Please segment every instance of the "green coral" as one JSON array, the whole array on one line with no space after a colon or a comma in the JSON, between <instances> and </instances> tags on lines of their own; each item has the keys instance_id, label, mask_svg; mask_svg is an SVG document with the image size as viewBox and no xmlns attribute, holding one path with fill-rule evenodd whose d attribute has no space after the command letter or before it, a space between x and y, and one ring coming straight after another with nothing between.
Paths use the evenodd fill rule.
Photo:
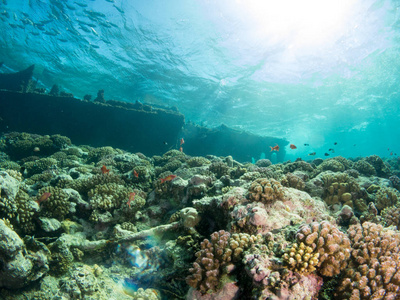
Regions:
<instances>
[{"instance_id":1,"label":"green coral","mask_svg":"<svg viewBox=\"0 0 400 300\"><path fill-rule=\"evenodd\" d=\"M323 198L325 202L329 205L341 204L346 205L353 207L356 205L352 202L358 198L353 195L358 195L361 191L360 187L357 183L354 178L345 173L339 173L335 174L331 173L327 173L322 176L322 180L324 184L324 191Z\"/></svg>"},{"instance_id":2,"label":"green coral","mask_svg":"<svg viewBox=\"0 0 400 300\"><path fill-rule=\"evenodd\" d=\"M106 146L107 147L103 147L95 148L91 149L88 154L87 159L88 162L98 162L108 156L114 155L114 154L118 153L117 150L113 149L112 147Z\"/></svg>"},{"instance_id":3,"label":"green coral","mask_svg":"<svg viewBox=\"0 0 400 300\"><path fill-rule=\"evenodd\" d=\"M215 161L217 162L213 162L209 167L209 171L215 174L216 177L219 178L225 175L228 175L229 171L229 168L227 164L223 162L219 161Z\"/></svg>"},{"instance_id":4,"label":"green coral","mask_svg":"<svg viewBox=\"0 0 400 300\"><path fill-rule=\"evenodd\" d=\"M105 184L96 185L93 189L91 189L88 193L90 204L93 209L111 210L114 208L118 208L122 205L123 201L127 201L129 196L129 192L127 188L122 185L115 183L107 183Z\"/></svg>"},{"instance_id":5,"label":"green coral","mask_svg":"<svg viewBox=\"0 0 400 300\"><path fill-rule=\"evenodd\" d=\"M376 175L376 171L374 167L371 164L364 160L360 160L356 162L355 162L353 166L354 169L358 171L362 174L368 176Z\"/></svg>"},{"instance_id":6,"label":"green coral","mask_svg":"<svg viewBox=\"0 0 400 300\"><path fill-rule=\"evenodd\" d=\"M338 172L342 172L346 169L344 165L338 160L334 159L330 159L323 161L318 167L319 172L324 171L328 171Z\"/></svg>"},{"instance_id":7,"label":"green coral","mask_svg":"<svg viewBox=\"0 0 400 300\"><path fill-rule=\"evenodd\" d=\"M57 160L53 158L41 158L41 159L24 163L23 166L27 172L28 176L32 176L32 175L41 173L56 166L57 164Z\"/></svg>"},{"instance_id":8,"label":"green coral","mask_svg":"<svg viewBox=\"0 0 400 300\"><path fill-rule=\"evenodd\" d=\"M56 218L62 221L69 212L71 207L71 203L69 201L69 195L60 188L48 186L43 188L38 191L37 200L39 203L41 196L45 193L50 193L51 195L46 200L41 202L40 204L42 208L41 211L42 214L48 217Z\"/></svg>"},{"instance_id":9,"label":"green coral","mask_svg":"<svg viewBox=\"0 0 400 300\"><path fill-rule=\"evenodd\" d=\"M380 188L378 192L376 194L376 206L379 210L383 210L384 208L392 206L397 204L399 199L400 199L400 192L393 188Z\"/></svg>"},{"instance_id":10,"label":"green coral","mask_svg":"<svg viewBox=\"0 0 400 300\"><path fill-rule=\"evenodd\" d=\"M75 180L66 185L67 186L76 190L80 193L86 195L90 190L94 188L98 185L110 183L115 183L121 185L125 184L124 183L124 182L118 175L114 174L98 174L88 178Z\"/></svg>"},{"instance_id":11,"label":"green coral","mask_svg":"<svg viewBox=\"0 0 400 300\"><path fill-rule=\"evenodd\" d=\"M186 161L187 165L192 168L193 167L199 167L207 165L209 165L211 162L207 159L203 157L192 157Z\"/></svg>"}]
</instances>

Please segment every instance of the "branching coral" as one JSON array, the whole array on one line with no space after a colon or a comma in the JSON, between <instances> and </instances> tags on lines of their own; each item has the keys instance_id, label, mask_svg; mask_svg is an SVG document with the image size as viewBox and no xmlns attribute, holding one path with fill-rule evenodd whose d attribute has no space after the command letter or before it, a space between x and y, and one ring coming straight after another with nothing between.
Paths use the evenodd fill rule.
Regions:
<instances>
[{"instance_id":1,"label":"branching coral","mask_svg":"<svg viewBox=\"0 0 400 300\"><path fill-rule=\"evenodd\" d=\"M42 207L41 211L44 215L62 220L64 219L69 212L71 208L72 203L69 202L69 195L60 188L56 187L52 187L48 186L43 188L38 191L37 201L40 201L40 199L44 193L50 193L51 195L44 201L40 203Z\"/></svg>"},{"instance_id":2,"label":"branching coral","mask_svg":"<svg viewBox=\"0 0 400 300\"><path fill-rule=\"evenodd\" d=\"M305 183L302 178L291 173L287 173L283 179L282 178L281 182L283 186L295 188L300 190L304 190L305 188Z\"/></svg>"},{"instance_id":3,"label":"branching coral","mask_svg":"<svg viewBox=\"0 0 400 300\"><path fill-rule=\"evenodd\" d=\"M336 295L340 299L399 299L400 295L400 234L398 231L384 230L382 226L369 222L365 222L361 225L354 225L349 228L348 234L352 244L351 260L338 289Z\"/></svg>"},{"instance_id":4,"label":"branching coral","mask_svg":"<svg viewBox=\"0 0 400 300\"><path fill-rule=\"evenodd\" d=\"M235 234L231 237L229 232L222 230L215 232L211 235L211 241L205 239L201 244L201 250L195 253L197 258L193 265L193 268L189 269L190 273L193 273L185 279L189 285L199 290L204 294L208 292L215 292L219 288L221 276L227 272L226 268L229 263L240 259L243 251L253 243L260 239L260 236L251 236L247 234Z\"/></svg>"},{"instance_id":5,"label":"branching coral","mask_svg":"<svg viewBox=\"0 0 400 300\"><path fill-rule=\"evenodd\" d=\"M251 185L249 189L249 199L253 201L260 201L266 204L272 203L278 200L282 200L284 196L283 186L277 181L273 179L261 178L255 180Z\"/></svg>"},{"instance_id":6,"label":"branching coral","mask_svg":"<svg viewBox=\"0 0 400 300\"><path fill-rule=\"evenodd\" d=\"M384 209L386 207L392 206L397 204L400 198L400 192L393 188L380 188L378 192L376 194L376 199L375 204L376 202L376 207L380 210Z\"/></svg>"},{"instance_id":7,"label":"branching coral","mask_svg":"<svg viewBox=\"0 0 400 300\"><path fill-rule=\"evenodd\" d=\"M376 175L376 171L374 167L371 164L364 160L360 160L356 162L355 162L353 166L354 169L358 171L362 174L368 176Z\"/></svg>"},{"instance_id":8,"label":"branching coral","mask_svg":"<svg viewBox=\"0 0 400 300\"><path fill-rule=\"evenodd\" d=\"M315 267L320 275L331 277L339 274L347 265L347 260L349 259L351 249L349 240L346 235L339 230L336 226L326 221L319 223L313 223L301 226L296 235L297 243L289 249L286 255L284 255L284 260L295 270L306 273L311 273Z\"/></svg>"},{"instance_id":9,"label":"branching coral","mask_svg":"<svg viewBox=\"0 0 400 300\"><path fill-rule=\"evenodd\" d=\"M119 208L123 202L123 201L128 199L128 195L129 193L128 189L121 185L114 183L109 183L98 185L89 191L88 194L90 202L91 207L94 209L110 210L114 208Z\"/></svg>"},{"instance_id":10,"label":"branching coral","mask_svg":"<svg viewBox=\"0 0 400 300\"><path fill-rule=\"evenodd\" d=\"M332 205L342 203L343 205L347 205L351 207L355 207L353 201L359 197L361 193L360 187L357 183L354 178L345 173L339 173L335 174L329 173L322 176L322 180L324 184L324 192L323 199L328 205Z\"/></svg>"}]
</instances>

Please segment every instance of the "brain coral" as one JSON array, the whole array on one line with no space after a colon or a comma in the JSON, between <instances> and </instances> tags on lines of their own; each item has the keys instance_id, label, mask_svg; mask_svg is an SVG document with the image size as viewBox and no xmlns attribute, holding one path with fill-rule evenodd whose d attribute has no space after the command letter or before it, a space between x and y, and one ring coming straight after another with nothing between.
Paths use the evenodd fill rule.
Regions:
<instances>
[{"instance_id":1,"label":"brain coral","mask_svg":"<svg viewBox=\"0 0 400 300\"><path fill-rule=\"evenodd\" d=\"M274 202L278 200L282 200L284 196L284 191L282 185L277 181L273 179L264 178L260 178L253 181L249 189L249 199L253 201L260 201L264 203L270 203Z\"/></svg>"},{"instance_id":2,"label":"brain coral","mask_svg":"<svg viewBox=\"0 0 400 300\"><path fill-rule=\"evenodd\" d=\"M400 234L398 231L386 230L380 225L368 222L364 222L361 226L360 224L350 226L348 233L352 246L351 259L336 294L339 299L400 299Z\"/></svg>"},{"instance_id":3,"label":"brain coral","mask_svg":"<svg viewBox=\"0 0 400 300\"><path fill-rule=\"evenodd\" d=\"M300 227L296 235L296 238L298 247L294 247L295 249L289 251L289 256L293 255L297 263L289 263L293 268L300 270L311 271L312 267L316 266L316 268L321 275L331 277L339 274L347 265L347 260L349 259L351 249L349 240L345 234L339 230L336 226L327 221L323 221L320 223L315 222L313 223L304 225ZM318 258L318 264L314 263ZM303 252L298 251L304 248ZM300 247L303 243L304 247Z\"/></svg>"}]
</instances>

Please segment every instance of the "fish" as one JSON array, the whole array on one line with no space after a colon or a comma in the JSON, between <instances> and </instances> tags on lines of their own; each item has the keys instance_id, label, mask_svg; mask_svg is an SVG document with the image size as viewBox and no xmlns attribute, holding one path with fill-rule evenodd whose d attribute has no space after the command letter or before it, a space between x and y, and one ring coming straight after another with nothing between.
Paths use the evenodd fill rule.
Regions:
<instances>
[{"instance_id":1,"label":"fish","mask_svg":"<svg viewBox=\"0 0 400 300\"><path fill-rule=\"evenodd\" d=\"M290 149L297 149L297 148L294 144L290 144Z\"/></svg>"},{"instance_id":2,"label":"fish","mask_svg":"<svg viewBox=\"0 0 400 300\"><path fill-rule=\"evenodd\" d=\"M332 151L333 153L334 149L333 148L329 148L331 149L328 149L328 151Z\"/></svg>"},{"instance_id":3,"label":"fish","mask_svg":"<svg viewBox=\"0 0 400 300\"><path fill-rule=\"evenodd\" d=\"M185 143L183 138L181 138L180 141L180 146L181 146Z\"/></svg>"},{"instance_id":4,"label":"fish","mask_svg":"<svg viewBox=\"0 0 400 300\"><path fill-rule=\"evenodd\" d=\"M168 145L168 144L165 140L163 143L164 145Z\"/></svg>"},{"instance_id":5,"label":"fish","mask_svg":"<svg viewBox=\"0 0 400 300\"><path fill-rule=\"evenodd\" d=\"M43 202L47 200L51 195L51 193L47 192L45 192L45 194L44 192L38 200L36 200L37 204L39 204L39 205Z\"/></svg>"},{"instance_id":6,"label":"fish","mask_svg":"<svg viewBox=\"0 0 400 300\"><path fill-rule=\"evenodd\" d=\"M271 151L269 152L276 151L278 152L280 148L279 145L277 145L273 147L271 146L270 145Z\"/></svg>"},{"instance_id":7,"label":"fish","mask_svg":"<svg viewBox=\"0 0 400 300\"><path fill-rule=\"evenodd\" d=\"M180 152L183 152L183 148L181 146L179 149Z\"/></svg>"},{"instance_id":8,"label":"fish","mask_svg":"<svg viewBox=\"0 0 400 300\"><path fill-rule=\"evenodd\" d=\"M312 152L312 153L307 154L310 156L315 156L316 154L316 152Z\"/></svg>"},{"instance_id":9,"label":"fish","mask_svg":"<svg viewBox=\"0 0 400 300\"><path fill-rule=\"evenodd\" d=\"M131 192L129 195L129 198L127 202L128 207L131 208L131 202L135 201L134 200L135 194L136 196L135 192Z\"/></svg>"},{"instance_id":10,"label":"fish","mask_svg":"<svg viewBox=\"0 0 400 300\"><path fill-rule=\"evenodd\" d=\"M102 175L103 174L108 174L110 170L105 167L107 166L103 165L101 168Z\"/></svg>"},{"instance_id":11,"label":"fish","mask_svg":"<svg viewBox=\"0 0 400 300\"><path fill-rule=\"evenodd\" d=\"M334 145L337 145L337 142L334 142Z\"/></svg>"},{"instance_id":12,"label":"fish","mask_svg":"<svg viewBox=\"0 0 400 300\"><path fill-rule=\"evenodd\" d=\"M36 152L40 152L40 148L38 147L34 147L33 151Z\"/></svg>"},{"instance_id":13,"label":"fish","mask_svg":"<svg viewBox=\"0 0 400 300\"><path fill-rule=\"evenodd\" d=\"M169 181L170 181L174 180L177 176L172 174L170 175L169 175L164 178L160 178L162 184L163 183Z\"/></svg>"},{"instance_id":14,"label":"fish","mask_svg":"<svg viewBox=\"0 0 400 300\"><path fill-rule=\"evenodd\" d=\"M305 143L304 146L309 146L309 144Z\"/></svg>"},{"instance_id":15,"label":"fish","mask_svg":"<svg viewBox=\"0 0 400 300\"><path fill-rule=\"evenodd\" d=\"M393 152L391 152L390 155L393 155Z\"/></svg>"},{"instance_id":16,"label":"fish","mask_svg":"<svg viewBox=\"0 0 400 300\"><path fill-rule=\"evenodd\" d=\"M139 176L136 170L133 170L134 175L137 179Z\"/></svg>"},{"instance_id":17,"label":"fish","mask_svg":"<svg viewBox=\"0 0 400 300\"><path fill-rule=\"evenodd\" d=\"M331 155L328 153L323 154L326 156L327 156Z\"/></svg>"}]
</instances>

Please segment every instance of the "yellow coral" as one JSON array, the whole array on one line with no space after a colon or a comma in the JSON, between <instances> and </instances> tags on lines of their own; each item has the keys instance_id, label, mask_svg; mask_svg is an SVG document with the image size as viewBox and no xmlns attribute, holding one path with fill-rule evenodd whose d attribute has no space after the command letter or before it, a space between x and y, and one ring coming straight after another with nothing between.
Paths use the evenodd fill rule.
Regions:
<instances>
[{"instance_id":1,"label":"yellow coral","mask_svg":"<svg viewBox=\"0 0 400 300\"><path fill-rule=\"evenodd\" d=\"M260 178L253 181L249 189L249 196L250 200L256 201L260 201L264 203L271 203L278 200L282 200L284 196L283 186L277 181L273 179L264 178Z\"/></svg>"}]
</instances>

